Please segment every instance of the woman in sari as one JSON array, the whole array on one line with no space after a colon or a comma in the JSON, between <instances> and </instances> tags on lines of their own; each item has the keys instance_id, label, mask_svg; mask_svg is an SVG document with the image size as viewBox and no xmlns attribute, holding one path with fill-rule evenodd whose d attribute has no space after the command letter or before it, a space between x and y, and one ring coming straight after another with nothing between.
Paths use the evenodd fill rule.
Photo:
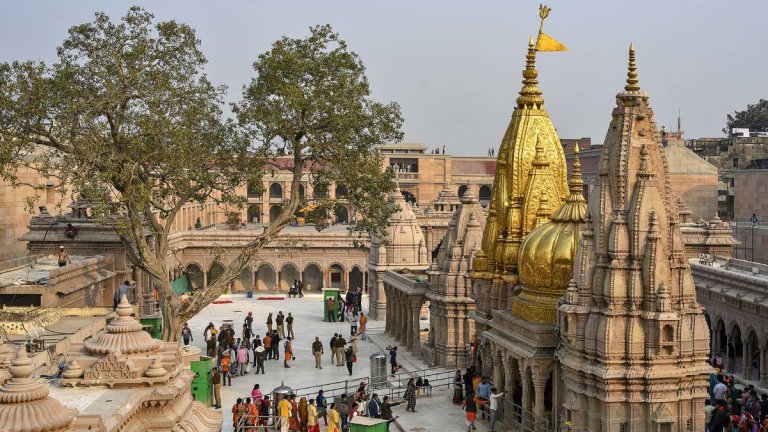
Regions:
<instances>
[{"instance_id":1,"label":"woman in sari","mask_svg":"<svg viewBox=\"0 0 768 432\"><path fill-rule=\"evenodd\" d=\"M328 424L326 432L341 432L340 428L341 420L339 412L335 408L335 404L331 403L328 407Z\"/></svg>"},{"instance_id":2,"label":"woman in sari","mask_svg":"<svg viewBox=\"0 0 768 432\"><path fill-rule=\"evenodd\" d=\"M308 420L308 405L306 397L302 397L299 402L298 409L299 418L300 426L300 432L307 432Z\"/></svg>"},{"instance_id":3,"label":"woman in sari","mask_svg":"<svg viewBox=\"0 0 768 432\"><path fill-rule=\"evenodd\" d=\"M404 395L404 399L408 402L407 403L406 411L410 411L415 412L416 398L416 388L413 377L408 382Z\"/></svg>"},{"instance_id":4,"label":"woman in sari","mask_svg":"<svg viewBox=\"0 0 768 432\"><path fill-rule=\"evenodd\" d=\"M296 401L296 397L295 394L292 394L289 401L291 406L291 415L289 421L289 430L296 432L300 431L300 425L298 409L298 405Z\"/></svg>"}]
</instances>

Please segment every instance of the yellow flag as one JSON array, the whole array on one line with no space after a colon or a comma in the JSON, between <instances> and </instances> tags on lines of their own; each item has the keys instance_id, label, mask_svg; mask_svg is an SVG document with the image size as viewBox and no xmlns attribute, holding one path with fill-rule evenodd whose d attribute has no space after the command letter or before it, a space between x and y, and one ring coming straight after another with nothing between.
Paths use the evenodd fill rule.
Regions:
<instances>
[{"instance_id":1,"label":"yellow flag","mask_svg":"<svg viewBox=\"0 0 768 432\"><path fill-rule=\"evenodd\" d=\"M553 38L542 32L543 33L539 33L537 43L537 51L566 51L569 49L558 41Z\"/></svg>"}]
</instances>

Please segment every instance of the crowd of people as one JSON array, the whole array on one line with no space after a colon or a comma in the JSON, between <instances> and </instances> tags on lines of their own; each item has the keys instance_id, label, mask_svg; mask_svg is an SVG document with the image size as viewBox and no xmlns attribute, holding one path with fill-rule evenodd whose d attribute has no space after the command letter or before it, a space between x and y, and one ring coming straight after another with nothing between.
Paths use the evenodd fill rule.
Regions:
<instances>
[{"instance_id":1,"label":"crowd of people","mask_svg":"<svg viewBox=\"0 0 768 432\"><path fill-rule=\"evenodd\" d=\"M717 369L710 377L709 398L706 402L706 427L708 432L768 432L768 395L764 394L759 396L753 385L737 386L733 376L723 374Z\"/></svg>"},{"instance_id":2,"label":"crowd of people","mask_svg":"<svg viewBox=\"0 0 768 432\"><path fill-rule=\"evenodd\" d=\"M474 365L466 369L466 373L462 374L460 370L457 370L453 381L453 395L452 402L457 405L461 405L461 408L465 411L467 431L475 430L478 415L483 419L489 420L488 431L494 431L497 424L497 414L503 398L507 392L499 392L497 388L492 386L488 378L477 372ZM515 399L515 403L519 405L519 401Z\"/></svg>"}]
</instances>

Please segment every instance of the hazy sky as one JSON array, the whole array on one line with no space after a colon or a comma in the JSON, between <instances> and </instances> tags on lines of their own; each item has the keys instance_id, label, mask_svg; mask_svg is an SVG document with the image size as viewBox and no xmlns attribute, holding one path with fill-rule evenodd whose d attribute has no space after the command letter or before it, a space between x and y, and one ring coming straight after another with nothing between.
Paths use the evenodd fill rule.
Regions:
<instances>
[{"instance_id":1,"label":"hazy sky","mask_svg":"<svg viewBox=\"0 0 768 432\"><path fill-rule=\"evenodd\" d=\"M0 61L39 59L51 62L69 27L92 20L94 11L103 10L116 20L133 4L140 4L162 20L173 19L194 26L209 61L207 71L213 82L229 86L229 100L239 99L241 86L252 78L251 63L280 36L304 37L309 25L330 23L363 59L376 99L400 102L404 114L406 142L424 142L430 147L445 145L448 153L463 155L485 155L487 147L497 147L506 127L519 89L528 38L538 30L538 0L388 1L275 0L271 1L25 1L3 2L0 6ZM768 1L680 0L613 1L555 0L548 3L553 9L544 31L569 46L570 52L538 54L539 80L548 109L561 138L590 137L597 143L603 142L615 95L625 84L627 47L632 40L636 44L640 86L650 94L658 122L675 130L679 108L687 137L721 136L726 114L768 96Z\"/></svg>"}]
</instances>

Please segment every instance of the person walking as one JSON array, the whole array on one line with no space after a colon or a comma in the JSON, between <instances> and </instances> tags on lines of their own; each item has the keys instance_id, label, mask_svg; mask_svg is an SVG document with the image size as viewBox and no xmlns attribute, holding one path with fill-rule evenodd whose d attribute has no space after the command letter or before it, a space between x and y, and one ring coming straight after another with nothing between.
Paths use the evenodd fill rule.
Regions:
<instances>
[{"instance_id":1,"label":"person walking","mask_svg":"<svg viewBox=\"0 0 768 432\"><path fill-rule=\"evenodd\" d=\"M407 402L406 411L416 412L415 408L416 402L416 388L414 378L410 378L407 384L406 389L404 394L404 398Z\"/></svg>"},{"instance_id":2,"label":"person walking","mask_svg":"<svg viewBox=\"0 0 768 432\"><path fill-rule=\"evenodd\" d=\"M203 333L204 340L207 342L213 338L214 338L214 333L215 327L213 323L209 321L209 323L204 330Z\"/></svg>"},{"instance_id":3,"label":"person walking","mask_svg":"<svg viewBox=\"0 0 768 432\"><path fill-rule=\"evenodd\" d=\"M244 345L241 345L237 352L237 361L239 369L238 373L242 376L248 372L247 368L249 363L249 355L248 351Z\"/></svg>"},{"instance_id":4,"label":"person walking","mask_svg":"<svg viewBox=\"0 0 768 432\"><path fill-rule=\"evenodd\" d=\"M281 338L285 338L284 324L284 320L285 318L281 310L280 312L279 310L278 314L275 319L275 323L277 328L277 332L280 337Z\"/></svg>"},{"instance_id":5,"label":"person walking","mask_svg":"<svg viewBox=\"0 0 768 432\"><path fill-rule=\"evenodd\" d=\"M350 344L355 355L358 353L359 347L358 340L358 336L355 334L353 334L350 339Z\"/></svg>"},{"instance_id":6,"label":"person walking","mask_svg":"<svg viewBox=\"0 0 768 432\"><path fill-rule=\"evenodd\" d=\"M255 348L255 353L256 369L254 374L259 374L259 370L263 374L265 374L264 367L264 362L266 355L266 350L261 346Z\"/></svg>"},{"instance_id":7,"label":"person walking","mask_svg":"<svg viewBox=\"0 0 768 432\"><path fill-rule=\"evenodd\" d=\"M316 403L318 411L318 418L323 417L325 426L328 424L327 417L327 408L326 399L324 395L324 391L320 389L316 398ZM318 422L319 424L319 419Z\"/></svg>"},{"instance_id":8,"label":"person walking","mask_svg":"<svg viewBox=\"0 0 768 432\"><path fill-rule=\"evenodd\" d=\"M318 411L314 399L309 399L307 409L307 432L320 432Z\"/></svg>"},{"instance_id":9,"label":"person walking","mask_svg":"<svg viewBox=\"0 0 768 432\"><path fill-rule=\"evenodd\" d=\"M303 292L303 284L301 280L298 280L298 284L297 286L299 299L304 297Z\"/></svg>"},{"instance_id":10,"label":"person walking","mask_svg":"<svg viewBox=\"0 0 768 432\"><path fill-rule=\"evenodd\" d=\"M391 371L391 375L394 376L396 372L397 366L397 348L396 346L394 347L387 347L389 348L389 352Z\"/></svg>"},{"instance_id":11,"label":"person walking","mask_svg":"<svg viewBox=\"0 0 768 432\"><path fill-rule=\"evenodd\" d=\"M263 398L263 394L260 390L260 384L256 383L258 384L254 384L254 386L251 392L251 396L255 404L260 404Z\"/></svg>"},{"instance_id":12,"label":"person walking","mask_svg":"<svg viewBox=\"0 0 768 432\"><path fill-rule=\"evenodd\" d=\"M333 337L330 340L329 344L329 348L331 351L331 364L338 364L338 360L336 357L337 351L336 353L335 344L336 340L339 336L338 334L334 333Z\"/></svg>"},{"instance_id":13,"label":"person walking","mask_svg":"<svg viewBox=\"0 0 768 432\"><path fill-rule=\"evenodd\" d=\"M353 350L351 346L346 349L345 354L346 365L350 376L352 375L352 371L353 365L357 360L355 353L354 354Z\"/></svg>"},{"instance_id":14,"label":"person walking","mask_svg":"<svg viewBox=\"0 0 768 432\"><path fill-rule=\"evenodd\" d=\"M287 318L286 316L285 322L287 325L287 336L292 339L296 339L295 338L293 331L293 326L294 318L290 312L289 312Z\"/></svg>"},{"instance_id":15,"label":"person walking","mask_svg":"<svg viewBox=\"0 0 768 432\"><path fill-rule=\"evenodd\" d=\"M279 360L280 355L279 350L279 343L281 340L281 338L276 330L272 334L272 344L271 344L273 351L273 360Z\"/></svg>"},{"instance_id":16,"label":"person walking","mask_svg":"<svg viewBox=\"0 0 768 432\"><path fill-rule=\"evenodd\" d=\"M247 314L246 318L244 320L245 325L247 326L250 332L250 335L253 335L253 323L254 317L253 319L253 314L250 310Z\"/></svg>"},{"instance_id":17,"label":"person walking","mask_svg":"<svg viewBox=\"0 0 768 432\"><path fill-rule=\"evenodd\" d=\"M263 345L266 352L266 358L268 359L272 359L273 351L271 346L272 342L272 339L271 332L267 332L263 340Z\"/></svg>"},{"instance_id":18,"label":"person walking","mask_svg":"<svg viewBox=\"0 0 768 432\"><path fill-rule=\"evenodd\" d=\"M284 345L284 367L286 368L290 368L289 362L293 359L292 346L291 339L292 338L288 337L285 342Z\"/></svg>"},{"instance_id":19,"label":"person walking","mask_svg":"<svg viewBox=\"0 0 768 432\"><path fill-rule=\"evenodd\" d=\"M475 423L477 416L477 412L478 410L477 405L478 399L474 397L474 393L468 392L464 402L462 406L466 413L466 418L467 432L470 432L474 429L476 429Z\"/></svg>"},{"instance_id":20,"label":"person walking","mask_svg":"<svg viewBox=\"0 0 768 432\"><path fill-rule=\"evenodd\" d=\"M336 350L336 354L338 361L337 366L340 367L344 366L345 359L344 354L344 348L346 344L346 340L344 339L342 335L339 335L336 340L334 346Z\"/></svg>"},{"instance_id":21,"label":"person walking","mask_svg":"<svg viewBox=\"0 0 768 432\"><path fill-rule=\"evenodd\" d=\"M267 332L267 334L271 334L272 332L273 319L272 316L273 314L270 312L268 315L266 322Z\"/></svg>"},{"instance_id":22,"label":"person walking","mask_svg":"<svg viewBox=\"0 0 768 432\"><path fill-rule=\"evenodd\" d=\"M336 404L332 403L328 406L328 416L329 420L327 426L326 432L341 432L340 426L341 419L339 411L336 410Z\"/></svg>"},{"instance_id":23,"label":"person walking","mask_svg":"<svg viewBox=\"0 0 768 432\"><path fill-rule=\"evenodd\" d=\"M181 333L184 345L189 345L190 342L193 341L192 332L188 325L188 323L185 323L183 328L182 329Z\"/></svg>"},{"instance_id":24,"label":"person walking","mask_svg":"<svg viewBox=\"0 0 768 432\"><path fill-rule=\"evenodd\" d=\"M231 385L231 360L229 351L225 351L222 358L221 362L222 378L222 383L224 386Z\"/></svg>"},{"instance_id":25,"label":"person walking","mask_svg":"<svg viewBox=\"0 0 768 432\"><path fill-rule=\"evenodd\" d=\"M322 369L321 359L324 352L322 344L317 336L312 344L312 352L315 359L315 368Z\"/></svg>"},{"instance_id":26,"label":"person walking","mask_svg":"<svg viewBox=\"0 0 768 432\"><path fill-rule=\"evenodd\" d=\"M495 428L496 418L500 398L504 396L506 392L498 392L497 388L493 387L491 390L491 393L489 401L490 421L489 426L489 431L494 432Z\"/></svg>"},{"instance_id":27,"label":"person walking","mask_svg":"<svg viewBox=\"0 0 768 432\"><path fill-rule=\"evenodd\" d=\"M290 394L289 401L291 405L291 416L289 420L289 430L298 432L300 429L300 420L298 410L298 405L296 401L296 394Z\"/></svg>"},{"instance_id":28,"label":"person walking","mask_svg":"<svg viewBox=\"0 0 768 432\"><path fill-rule=\"evenodd\" d=\"M301 397L298 406L299 428L300 431L305 432L308 430L308 403L306 397Z\"/></svg>"},{"instance_id":29,"label":"person walking","mask_svg":"<svg viewBox=\"0 0 768 432\"><path fill-rule=\"evenodd\" d=\"M265 431L270 417L270 408L271 404L270 397L266 395L259 406L259 411L258 409L259 416L258 423L260 427L261 425Z\"/></svg>"},{"instance_id":30,"label":"person walking","mask_svg":"<svg viewBox=\"0 0 768 432\"><path fill-rule=\"evenodd\" d=\"M367 339L366 328L368 320L367 316L365 316L363 312L360 312L360 316L358 321L359 325L358 332L359 335L361 340L365 340Z\"/></svg>"},{"instance_id":31,"label":"person walking","mask_svg":"<svg viewBox=\"0 0 768 432\"><path fill-rule=\"evenodd\" d=\"M214 408L219 409L221 408L221 376L217 368L213 368L212 382L214 389Z\"/></svg>"},{"instance_id":32,"label":"person walking","mask_svg":"<svg viewBox=\"0 0 768 432\"><path fill-rule=\"evenodd\" d=\"M291 413L291 405L289 401L289 395L285 395L278 404L277 411L279 418L280 432L289 432L289 424Z\"/></svg>"},{"instance_id":33,"label":"person walking","mask_svg":"<svg viewBox=\"0 0 768 432\"><path fill-rule=\"evenodd\" d=\"M358 327L358 319L357 314L353 311L351 306L347 306L347 312L346 319L350 324L350 335L354 335L357 333Z\"/></svg>"},{"instance_id":34,"label":"person walking","mask_svg":"<svg viewBox=\"0 0 768 432\"><path fill-rule=\"evenodd\" d=\"M461 404L463 400L463 395L462 388L464 383L463 380L462 375L460 370L457 370L453 381L453 388L454 392L453 393L452 404Z\"/></svg>"}]
</instances>

